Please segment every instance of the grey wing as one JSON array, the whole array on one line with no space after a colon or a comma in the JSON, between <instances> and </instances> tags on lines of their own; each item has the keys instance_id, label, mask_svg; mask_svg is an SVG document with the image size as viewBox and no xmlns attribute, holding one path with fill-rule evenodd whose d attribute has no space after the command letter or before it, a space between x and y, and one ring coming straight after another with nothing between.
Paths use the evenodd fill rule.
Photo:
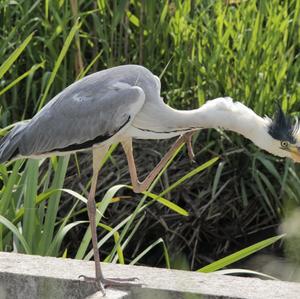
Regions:
<instances>
[{"instance_id":1,"label":"grey wing","mask_svg":"<svg viewBox=\"0 0 300 299\"><path fill-rule=\"evenodd\" d=\"M19 151L21 156L38 155L56 151L60 152L78 150L91 147L93 144L97 144L111 137L122 129L128 127L138 112L143 106L145 99L145 95L143 91L140 87L130 85L123 82L115 82L111 84L105 84L97 83L89 85L82 82L74 83L46 105L27 125L25 129L19 145Z\"/></svg>"}]
</instances>

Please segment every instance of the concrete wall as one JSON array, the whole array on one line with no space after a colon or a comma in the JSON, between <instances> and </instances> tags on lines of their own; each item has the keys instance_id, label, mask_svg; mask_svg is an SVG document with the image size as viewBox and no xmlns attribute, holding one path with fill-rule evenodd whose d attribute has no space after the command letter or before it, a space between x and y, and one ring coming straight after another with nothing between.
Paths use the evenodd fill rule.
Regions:
<instances>
[{"instance_id":1,"label":"concrete wall","mask_svg":"<svg viewBox=\"0 0 300 299\"><path fill-rule=\"evenodd\" d=\"M213 274L204 274L193 272L124 265L102 264L104 273L108 277L117 277L121 278L138 277L142 287L135 287L128 290L119 290L107 289L106 298L147 299L160 299L183 298L187 299L200 298L225 298L274 299L278 298L291 299L300 298L300 284L280 281L262 280L254 278L245 278ZM101 292L97 292L94 284L80 280L79 275L94 276L94 266L93 262L26 255L0 252L0 299L34 299L53 298L58 299L65 298L72 299L87 298L91 299L102 298Z\"/></svg>"}]
</instances>

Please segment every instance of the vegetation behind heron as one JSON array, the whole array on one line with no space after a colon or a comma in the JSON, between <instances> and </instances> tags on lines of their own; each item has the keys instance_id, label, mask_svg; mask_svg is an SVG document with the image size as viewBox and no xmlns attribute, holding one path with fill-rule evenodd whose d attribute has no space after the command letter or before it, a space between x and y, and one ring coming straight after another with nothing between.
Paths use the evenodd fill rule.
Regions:
<instances>
[{"instance_id":1,"label":"vegetation behind heron","mask_svg":"<svg viewBox=\"0 0 300 299\"><path fill-rule=\"evenodd\" d=\"M161 77L163 98L172 106L184 109L196 108L207 100L226 95L244 103L261 115L272 114L277 100L285 110L297 116L299 109L299 22L300 0L282 1L115 1L63 1L13 1L5 0L0 2L0 91L2 136L8 130L11 123L30 118L50 99L68 85L86 74L116 65L128 63L142 64ZM298 167L287 161L269 156L238 135L219 131L209 130L200 132L194 139L197 165L191 165L183 148L156 183L152 194L162 194L164 201L152 200L150 193L143 204L137 208L137 202L141 202L141 195L135 195L126 187L111 189L115 185L129 182L127 167L120 150L113 148L104 165L98 192L98 201L106 194L108 208L98 233L103 241L108 231L112 237L105 244L107 260L138 261L144 264L196 269L237 250L276 234L279 223L299 205L300 181ZM90 239L86 230L87 214L83 203L90 177L90 157L79 156L42 161L18 162L0 166L2 184L0 210L6 226L0 226L0 250L12 250L13 230L19 251L87 258ZM152 168L170 143L146 141L135 144L139 173L145 174ZM299 252L287 240L278 253L287 252L291 261L299 261ZM220 158L197 173L190 171L216 157ZM182 215L180 207L189 212L188 218ZM112 230L121 223L126 229ZM125 217L135 215L131 220ZM182 180L187 174L189 179ZM173 182L179 182L174 188Z\"/></svg>"}]
</instances>

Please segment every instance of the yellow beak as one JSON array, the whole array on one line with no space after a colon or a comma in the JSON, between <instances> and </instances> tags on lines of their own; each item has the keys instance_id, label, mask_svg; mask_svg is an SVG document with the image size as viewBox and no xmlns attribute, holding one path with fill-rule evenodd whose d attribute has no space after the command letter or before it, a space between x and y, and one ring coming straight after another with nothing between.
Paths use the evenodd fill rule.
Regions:
<instances>
[{"instance_id":1,"label":"yellow beak","mask_svg":"<svg viewBox=\"0 0 300 299\"><path fill-rule=\"evenodd\" d=\"M289 150L291 152L291 156L294 161L300 163L300 147L295 145L290 145Z\"/></svg>"}]
</instances>

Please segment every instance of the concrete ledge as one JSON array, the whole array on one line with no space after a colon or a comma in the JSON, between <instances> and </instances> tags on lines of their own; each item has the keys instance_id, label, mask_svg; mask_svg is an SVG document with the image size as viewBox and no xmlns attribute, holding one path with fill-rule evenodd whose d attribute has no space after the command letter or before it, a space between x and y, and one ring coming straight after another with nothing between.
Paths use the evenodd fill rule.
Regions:
<instances>
[{"instance_id":1,"label":"concrete ledge","mask_svg":"<svg viewBox=\"0 0 300 299\"><path fill-rule=\"evenodd\" d=\"M159 298L217 298L274 299L278 298L293 299L300 297L300 284L287 282L263 280L252 278L245 278L213 274L206 274L184 271L162 269L138 266L103 264L103 269L106 276L123 278L138 277L145 286L132 288L128 290L118 290L108 289L106 298L142 299ZM53 298L58 299L65 298L72 299L87 298L91 299L102 298L101 293L97 292L93 285L78 279L79 275L94 276L93 262L26 255L0 252L0 299L15 298L19 299L28 298L34 299Z\"/></svg>"}]
</instances>

